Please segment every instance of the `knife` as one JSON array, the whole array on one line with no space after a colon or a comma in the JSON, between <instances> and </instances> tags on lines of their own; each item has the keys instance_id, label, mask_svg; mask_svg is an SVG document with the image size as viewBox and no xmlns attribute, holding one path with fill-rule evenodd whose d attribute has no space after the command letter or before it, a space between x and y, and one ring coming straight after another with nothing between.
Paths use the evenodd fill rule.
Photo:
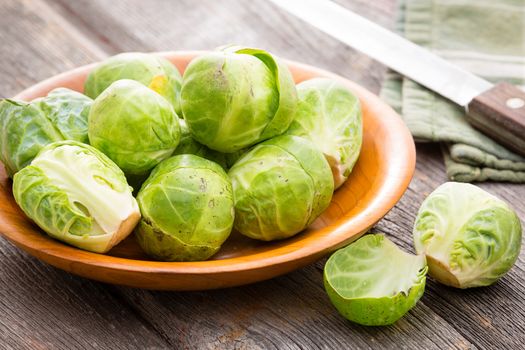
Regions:
<instances>
[{"instance_id":1,"label":"knife","mask_svg":"<svg viewBox=\"0 0 525 350\"><path fill-rule=\"evenodd\" d=\"M495 85L469 72L458 67L423 48L362 17L329 0L269 0L275 4L326 33L369 56L401 74L432 90L466 109L467 120L476 128L521 155L525 155L525 92L508 83L499 83Z\"/></svg>"}]
</instances>

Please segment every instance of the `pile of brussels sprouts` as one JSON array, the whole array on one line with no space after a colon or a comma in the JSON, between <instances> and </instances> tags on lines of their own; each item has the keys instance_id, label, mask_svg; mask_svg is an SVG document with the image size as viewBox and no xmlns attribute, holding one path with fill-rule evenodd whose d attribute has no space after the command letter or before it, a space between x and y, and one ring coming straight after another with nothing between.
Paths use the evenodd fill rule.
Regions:
<instances>
[{"instance_id":1,"label":"pile of brussels sprouts","mask_svg":"<svg viewBox=\"0 0 525 350\"><path fill-rule=\"evenodd\" d=\"M359 100L336 80L316 78L295 85L289 69L267 51L241 47L227 47L196 57L186 68L183 78L169 61L157 55L138 53L123 53L103 61L87 77L83 94L64 88L55 89L45 97L29 102L6 100L0 101L0 158L13 182L13 194L22 211L52 237L88 251L105 253L134 231L139 245L151 258L164 261L196 261L208 259L218 251L233 229L250 238L267 241L289 238L304 230L327 208L334 192L348 177L359 155L362 139L362 124ZM507 204L475 186L448 182L435 190L421 205L414 228L416 256L404 252L382 235L368 235L334 254L327 262L324 273L325 288L336 308L348 319L366 325L392 324L415 305L424 291L427 272L441 283L461 288L490 285L508 271L519 255L522 233L519 218Z\"/></svg>"},{"instance_id":2,"label":"pile of brussels sprouts","mask_svg":"<svg viewBox=\"0 0 525 350\"><path fill-rule=\"evenodd\" d=\"M230 46L197 57L190 62L182 78L176 67L167 60L154 54L123 53L103 61L91 71L85 82L84 94L64 88L55 89L45 97L29 102L6 100L0 101L0 157L13 181L13 194L21 209L51 237L89 251L105 253L134 231L139 244L151 258L164 261L195 261L208 259L218 251L233 229L250 238L267 241L288 238L304 230L327 208L334 192L348 177L359 155L362 139L362 124L359 100L338 81L326 79L312 79L296 86L288 69L279 59L264 50Z\"/></svg>"},{"instance_id":3,"label":"pile of brussels sprouts","mask_svg":"<svg viewBox=\"0 0 525 350\"><path fill-rule=\"evenodd\" d=\"M366 325L388 325L399 319L415 305L424 293L427 272L438 282L457 288L471 288L491 285L508 272L518 258L521 249L522 231L520 220L514 210L501 200L471 184L449 182L440 186L425 199L420 208L415 221L413 232L414 244L417 256L404 252L382 234L367 235L333 254L327 262L324 271L325 288L333 304L342 315L352 321Z\"/></svg>"}]
</instances>

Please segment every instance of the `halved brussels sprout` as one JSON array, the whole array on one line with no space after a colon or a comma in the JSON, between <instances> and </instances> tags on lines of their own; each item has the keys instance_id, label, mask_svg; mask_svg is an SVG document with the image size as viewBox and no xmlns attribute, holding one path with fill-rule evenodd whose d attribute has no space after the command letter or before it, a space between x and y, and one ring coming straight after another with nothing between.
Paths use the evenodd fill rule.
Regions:
<instances>
[{"instance_id":1,"label":"halved brussels sprout","mask_svg":"<svg viewBox=\"0 0 525 350\"><path fill-rule=\"evenodd\" d=\"M16 172L28 165L44 146L55 141L66 140L74 140L87 143L87 117L93 100L82 94L66 88L58 88L50 92L46 97L35 100L31 103L6 99L0 102L0 160L4 163L8 176L12 177Z\"/></svg>"},{"instance_id":2,"label":"halved brussels sprout","mask_svg":"<svg viewBox=\"0 0 525 350\"><path fill-rule=\"evenodd\" d=\"M328 260L324 269L324 280L325 288L330 299L340 314L349 320L364 325L380 326L392 324L400 318L414 306L424 293L427 268L424 255L414 255L404 252L382 234L371 234L363 237L346 247L335 252Z\"/></svg>"},{"instance_id":3,"label":"halved brussels sprout","mask_svg":"<svg viewBox=\"0 0 525 350\"><path fill-rule=\"evenodd\" d=\"M328 161L332 170L336 190L344 183L351 172L360 152L362 141L362 119L359 99L341 83L333 79L321 78L315 78L301 83L297 85L299 100L296 116L286 133L306 138L313 142L323 153Z\"/></svg>"},{"instance_id":4,"label":"halved brussels sprout","mask_svg":"<svg viewBox=\"0 0 525 350\"><path fill-rule=\"evenodd\" d=\"M515 212L503 201L473 185L464 183L449 182L440 186L427 197L420 208L415 222L413 234L416 251L426 255L429 267L429 274L441 283L451 286L461 288L477 287L490 285L502 276L512 267L520 252L522 233L521 223Z\"/></svg>"},{"instance_id":5,"label":"halved brussels sprout","mask_svg":"<svg viewBox=\"0 0 525 350\"><path fill-rule=\"evenodd\" d=\"M259 144L245 154L234 164L229 173L233 185L235 202L235 229L248 237L267 241L286 238L294 235L301 231L313 222L328 206L332 197L334 187L333 180L329 165L323 155L310 141L294 136L287 135L274 138Z\"/></svg>"},{"instance_id":6,"label":"halved brussels sprout","mask_svg":"<svg viewBox=\"0 0 525 350\"><path fill-rule=\"evenodd\" d=\"M169 261L191 261L206 260L217 252L223 243L229 236L232 229L234 217L233 196L230 180L225 172L219 165L208 160L194 155L178 155L165 160L157 166L143 185L137 197L143 217L136 229L137 241L147 254L158 260Z\"/></svg>"},{"instance_id":7,"label":"halved brussels sprout","mask_svg":"<svg viewBox=\"0 0 525 350\"><path fill-rule=\"evenodd\" d=\"M26 215L52 237L82 249L100 253L105 253L127 236L133 229L140 218L139 208L131 193L131 189L127 184L123 172L106 156L91 146L74 141L58 141L50 144L43 148L31 164L15 174L13 181L13 193L16 201Z\"/></svg>"},{"instance_id":8,"label":"halved brussels sprout","mask_svg":"<svg viewBox=\"0 0 525 350\"><path fill-rule=\"evenodd\" d=\"M184 74L181 95L181 106L184 117L193 136L197 141L217 151L228 153L234 152L283 133L287 130L295 114L297 99L294 81L287 67L264 50L238 47L229 47L197 57L188 66Z\"/></svg>"},{"instance_id":9,"label":"halved brussels sprout","mask_svg":"<svg viewBox=\"0 0 525 350\"><path fill-rule=\"evenodd\" d=\"M85 83L84 90L85 94L94 99L113 83L118 80L125 79L129 79L137 81L150 88L168 100L172 105L176 112L180 114L180 102L181 76L179 72L175 66L165 58L152 54L133 52L126 52L110 57L100 63L90 72Z\"/></svg>"},{"instance_id":10,"label":"halved brussels sprout","mask_svg":"<svg viewBox=\"0 0 525 350\"><path fill-rule=\"evenodd\" d=\"M90 143L108 156L128 175L144 175L157 164L171 155L179 143L180 135L180 128L178 118L171 105L160 95L136 81L125 79L111 84L106 90L95 99L89 114L88 132Z\"/></svg>"}]
</instances>

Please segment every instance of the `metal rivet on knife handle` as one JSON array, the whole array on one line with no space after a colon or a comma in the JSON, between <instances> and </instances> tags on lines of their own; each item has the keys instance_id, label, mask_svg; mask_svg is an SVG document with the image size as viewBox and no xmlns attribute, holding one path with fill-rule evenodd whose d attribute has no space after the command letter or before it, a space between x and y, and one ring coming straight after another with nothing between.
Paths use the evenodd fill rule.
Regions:
<instances>
[{"instance_id":1,"label":"metal rivet on knife handle","mask_svg":"<svg viewBox=\"0 0 525 350\"><path fill-rule=\"evenodd\" d=\"M499 83L492 88L476 97L470 102L467 109L468 113L467 117L470 123L479 130L492 137L505 146L522 155L525 155L525 92L508 83Z\"/></svg>"},{"instance_id":2,"label":"metal rivet on knife handle","mask_svg":"<svg viewBox=\"0 0 525 350\"><path fill-rule=\"evenodd\" d=\"M517 109L522 107L525 106L525 100L515 97L514 98L510 98L506 101L506 105L510 108L513 109Z\"/></svg>"}]
</instances>

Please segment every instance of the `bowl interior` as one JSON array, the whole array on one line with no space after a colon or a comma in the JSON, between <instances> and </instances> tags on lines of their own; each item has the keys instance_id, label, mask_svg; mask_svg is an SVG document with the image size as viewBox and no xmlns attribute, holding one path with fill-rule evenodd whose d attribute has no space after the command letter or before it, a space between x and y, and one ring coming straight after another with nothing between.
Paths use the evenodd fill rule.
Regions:
<instances>
[{"instance_id":1,"label":"bowl interior","mask_svg":"<svg viewBox=\"0 0 525 350\"><path fill-rule=\"evenodd\" d=\"M270 243L253 240L234 232L221 249L210 261L193 263L176 263L180 266L198 267L222 262L233 264L259 258L274 258L278 255L297 254L308 246L311 252L322 254L334 249L358 237L384 215L401 196L408 185L414 169L415 155L412 138L397 115L374 95L358 85L328 72L299 63L287 62L297 83L314 77L323 76L339 79L357 94L361 102L363 113L363 138L362 151L351 175L344 185L336 191L329 207L312 225L303 232L289 239ZM14 201L11 191L12 182L1 168L0 173L0 201L5 202L1 219L3 232L16 244L33 250L49 248L48 254L64 257L73 252L85 259L97 259L98 254L84 252L51 239L25 217ZM44 96L52 89L60 86L69 88L82 92L85 77L93 65L80 68L49 79L26 90L14 97L23 100L31 100L37 97ZM113 263L125 263L125 261L145 261L149 259L141 250L132 235L107 254L116 257ZM162 54L169 59L183 72L190 60L198 53L194 52Z\"/></svg>"}]
</instances>

